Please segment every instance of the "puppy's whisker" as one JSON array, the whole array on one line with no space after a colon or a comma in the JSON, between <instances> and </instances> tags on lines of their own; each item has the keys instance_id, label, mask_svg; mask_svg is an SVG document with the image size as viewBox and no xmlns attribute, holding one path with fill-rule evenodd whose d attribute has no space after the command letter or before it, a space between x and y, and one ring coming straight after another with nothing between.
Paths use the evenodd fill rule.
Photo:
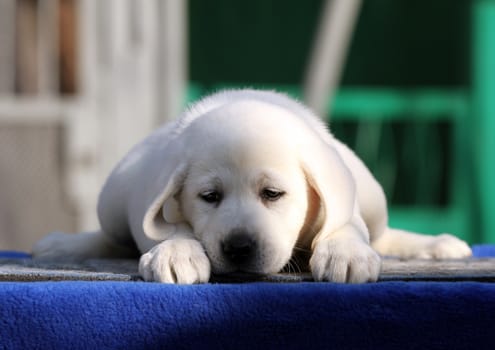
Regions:
<instances>
[{"instance_id":1,"label":"puppy's whisker","mask_svg":"<svg viewBox=\"0 0 495 350\"><path fill-rule=\"evenodd\" d=\"M283 273L290 274L288 275L292 274L293 269L292 262L293 259L291 258L286 264L281 271Z\"/></svg>"},{"instance_id":2,"label":"puppy's whisker","mask_svg":"<svg viewBox=\"0 0 495 350\"><path fill-rule=\"evenodd\" d=\"M299 247L297 245L293 247L293 250L300 252L308 253L312 252L310 250L305 248Z\"/></svg>"},{"instance_id":3,"label":"puppy's whisker","mask_svg":"<svg viewBox=\"0 0 495 350\"><path fill-rule=\"evenodd\" d=\"M294 258L293 261L293 265L295 269L295 273L301 273L302 271L299 265L297 258Z\"/></svg>"},{"instance_id":4,"label":"puppy's whisker","mask_svg":"<svg viewBox=\"0 0 495 350\"><path fill-rule=\"evenodd\" d=\"M292 274L292 263L290 259L288 263L287 262L286 268L284 272L290 274L288 275Z\"/></svg>"},{"instance_id":5,"label":"puppy's whisker","mask_svg":"<svg viewBox=\"0 0 495 350\"><path fill-rule=\"evenodd\" d=\"M293 256L288 262L282 271L282 272L286 273L290 275L295 275L302 272L296 257Z\"/></svg>"},{"instance_id":6,"label":"puppy's whisker","mask_svg":"<svg viewBox=\"0 0 495 350\"><path fill-rule=\"evenodd\" d=\"M304 272L308 270L308 265L311 254L311 250L309 249L303 248L299 246L296 244L293 248L293 253L291 258L290 261L292 270L293 269L294 273L300 273Z\"/></svg>"}]
</instances>

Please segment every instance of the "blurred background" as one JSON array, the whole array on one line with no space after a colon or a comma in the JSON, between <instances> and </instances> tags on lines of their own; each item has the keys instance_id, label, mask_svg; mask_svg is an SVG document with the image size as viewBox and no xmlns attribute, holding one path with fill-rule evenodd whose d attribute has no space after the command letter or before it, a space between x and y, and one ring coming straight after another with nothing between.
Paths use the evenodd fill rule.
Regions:
<instances>
[{"instance_id":1,"label":"blurred background","mask_svg":"<svg viewBox=\"0 0 495 350\"><path fill-rule=\"evenodd\" d=\"M391 208L390 221L393 226L429 233L451 232L471 243L495 243L495 100L495 0L254 0L248 1L214 0L0 0L0 249L29 250L34 241L53 230L74 232L98 227L95 210L98 191L113 166L131 146L164 121L174 118L184 106L200 97L224 87L256 87L282 90L307 103L329 123L335 135L349 144L366 163L384 187Z\"/></svg>"}]
</instances>

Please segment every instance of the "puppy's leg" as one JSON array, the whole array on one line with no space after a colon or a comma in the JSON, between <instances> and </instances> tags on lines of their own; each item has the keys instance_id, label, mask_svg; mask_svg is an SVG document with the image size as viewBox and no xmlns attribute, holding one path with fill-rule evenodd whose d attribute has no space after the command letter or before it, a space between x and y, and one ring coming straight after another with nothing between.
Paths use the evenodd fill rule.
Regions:
<instances>
[{"instance_id":1,"label":"puppy's leg","mask_svg":"<svg viewBox=\"0 0 495 350\"><path fill-rule=\"evenodd\" d=\"M402 230L387 228L384 233L375 240L371 242L373 248L382 255L394 256L404 258L437 259L452 259L465 258L472 255L471 249L465 242L450 234L443 234L435 236L419 234Z\"/></svg>"},{"instance_id":2,"label":"puppy's leg","mask_svg":"<svg viewBox=\"0 0 495 350\"><path fill-rule=\"evenodd\" d=\"M361 160L350 150L344 145L337 141L335 144L346 164L351 170L356 181L359 207L361 211L361 215L365 221L370 233L371 243L372 247L382 255L389 255L407 258L434 258L438 259L449 258L463 258L471 255L471 251L466 243L451 235L447 234L436 236L431 236L413 233L401 230L393 229L387 227L388 217L386 199L382 188Z\"/></svg>"},{"instance_id":3,"label":"puppy's leg","mask_svg":"<svg viewBox=\"0 0 495 350\"><path fill-rule=\"evenodd\" d=\"M359 283L376 281L380 272L381 262L379 255L372 249L368 242L368 234L363 222L360 218L355 217L352 221L336 231L328 235L315 238L313 245L313 252L310 262L311 271L315 280L336 282L343 283Z\"/></svg>"},{"instance_id":4,"label":"puppy's leg","mask_svg":"<svg viewBox=\"0 0 495 350\"><path fill-rule=\"evenodd\" d=\"M139 264L139 271L145 281L154 281L166 283L191 284L196 283L205 283L209 281L211 267L210 262L200 242L195 239L192 235L189 226L184 224L178 224L174 226L176 230L169 238L162 242L157 244L146 253L141 256Z\"/></svg>"},{"instance_id":5,"label":"puppy's leg","mask_svg":"<svg viewBox=\"0 0 495 350\"><path fill-rule=\"evenodd\" d=\"M32 252L33 257L47 259L58 259L75 261L79 261L91 258L131 258L137 256L137 249L131 243L129 246L117 244L111 238L100 231L94 232L87 232L72 234L57 232L52 233L43 238L34 245Z\"/></svg>"}]
</instances>

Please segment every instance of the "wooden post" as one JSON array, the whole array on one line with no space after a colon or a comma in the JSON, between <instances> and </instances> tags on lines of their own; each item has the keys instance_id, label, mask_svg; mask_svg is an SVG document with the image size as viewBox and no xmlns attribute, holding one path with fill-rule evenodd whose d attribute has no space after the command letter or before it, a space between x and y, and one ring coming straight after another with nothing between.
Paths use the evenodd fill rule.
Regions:
<instances>
[{"instance_id":1,"label":"wooden post","mask_svg":"<svg viewBox=\"0 0 495 350\"><path fill-rule=\"evenodd\" d=\"M185 0L153 0L138 2L131 0L108 0L104 1L86 0L80 3L80 60L81 64L79 105L71 116L69 126L69 139L71 143L70 162L71 166L69 186L80 209L80 229L93 229L97 226L96 213L96 203L97 195L105 179L115 165L133 145L150 133L155 126L176 116L183 105L185 85Z\"/></svg>"},{"instance_id":2,"label":"wooden post","mask_svg":"<svg viewBox=\"0 0 495 350\"><path fill-rule=\"evenodd\" d=\"M14 14L16 9L15 0L4 0L0 2L0 95L9 95L14 92L15 80L14 70L15 64L15 46L14 42L15 36L15 29Z\"/></svg>"},{"instance_id":3,"label":"wooden post","mask_svg":"<svg viewBox=\"0 0 495 350\"><path fill-rule=\"evenodd\" d=\"M59 71L58 48L58 0L39 0L38 5L38 47L37 45L38 53L39 91L40 95L54 98L58 91Z\"/></svg>"},{"instance_id":4,"label":"wooden post","mask_svg":"<svg viewBox=\"0 0 495 350\"><path fill-rule=\"evenodd\" d=\"M322 118L326 117L332 102L333 96L340 80L352 35L361 4L361 0L327 0L325 3L307 69L304 85L304 95L306 103Z\"/></svg>"},{"instance_id":5,"label":"wooden post","mask_svg":"<svg viewBox=\"0 0 495 350\"><path fill-rule=\"evenodd\" d=\"M164 0L158 2L159 6L159 13L158 32L160 33L158 42L159 56L158 73L159 71L158 90L160 95L158 99L159 103L159 114L156 123L159 124L171 120L177 116L186 99L187 77L187 0Z\"/></svg>"}]
</instances>

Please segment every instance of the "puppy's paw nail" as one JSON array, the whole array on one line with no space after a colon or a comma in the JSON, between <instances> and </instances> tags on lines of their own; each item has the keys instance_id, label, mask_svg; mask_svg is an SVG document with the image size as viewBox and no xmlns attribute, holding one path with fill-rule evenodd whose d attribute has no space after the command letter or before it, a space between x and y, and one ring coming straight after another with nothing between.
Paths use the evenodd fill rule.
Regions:
<instances>
[{"instance_id":1,"label":"puppy's paw nail","mask_svg":"<svg viewBox=\"0 0 495 350\"><path fill-rule=\"evenodd\" d=\"M198 241L191 239L171 239L158 244L149 251L141 256L139 264L139 272L145 281L154 281L166 283L188 284L208 282L210 275L210 263L201 245Z\"/></svg>"},{"instance_id":2,"label":"puppy's paw nail","mask_svg":"<svg viewBox=\"0 0 495 350\"><path fill-rule=\"evenodd\" d=\"M358 283L373 282L378 279L381 266L381 260L379 256L370 246L363 242L354 240L333 240L321 241L316 245L310 261L310 266L314 279L320 281L326 281L342 283Z\"/></svg>"}]
</instances>

